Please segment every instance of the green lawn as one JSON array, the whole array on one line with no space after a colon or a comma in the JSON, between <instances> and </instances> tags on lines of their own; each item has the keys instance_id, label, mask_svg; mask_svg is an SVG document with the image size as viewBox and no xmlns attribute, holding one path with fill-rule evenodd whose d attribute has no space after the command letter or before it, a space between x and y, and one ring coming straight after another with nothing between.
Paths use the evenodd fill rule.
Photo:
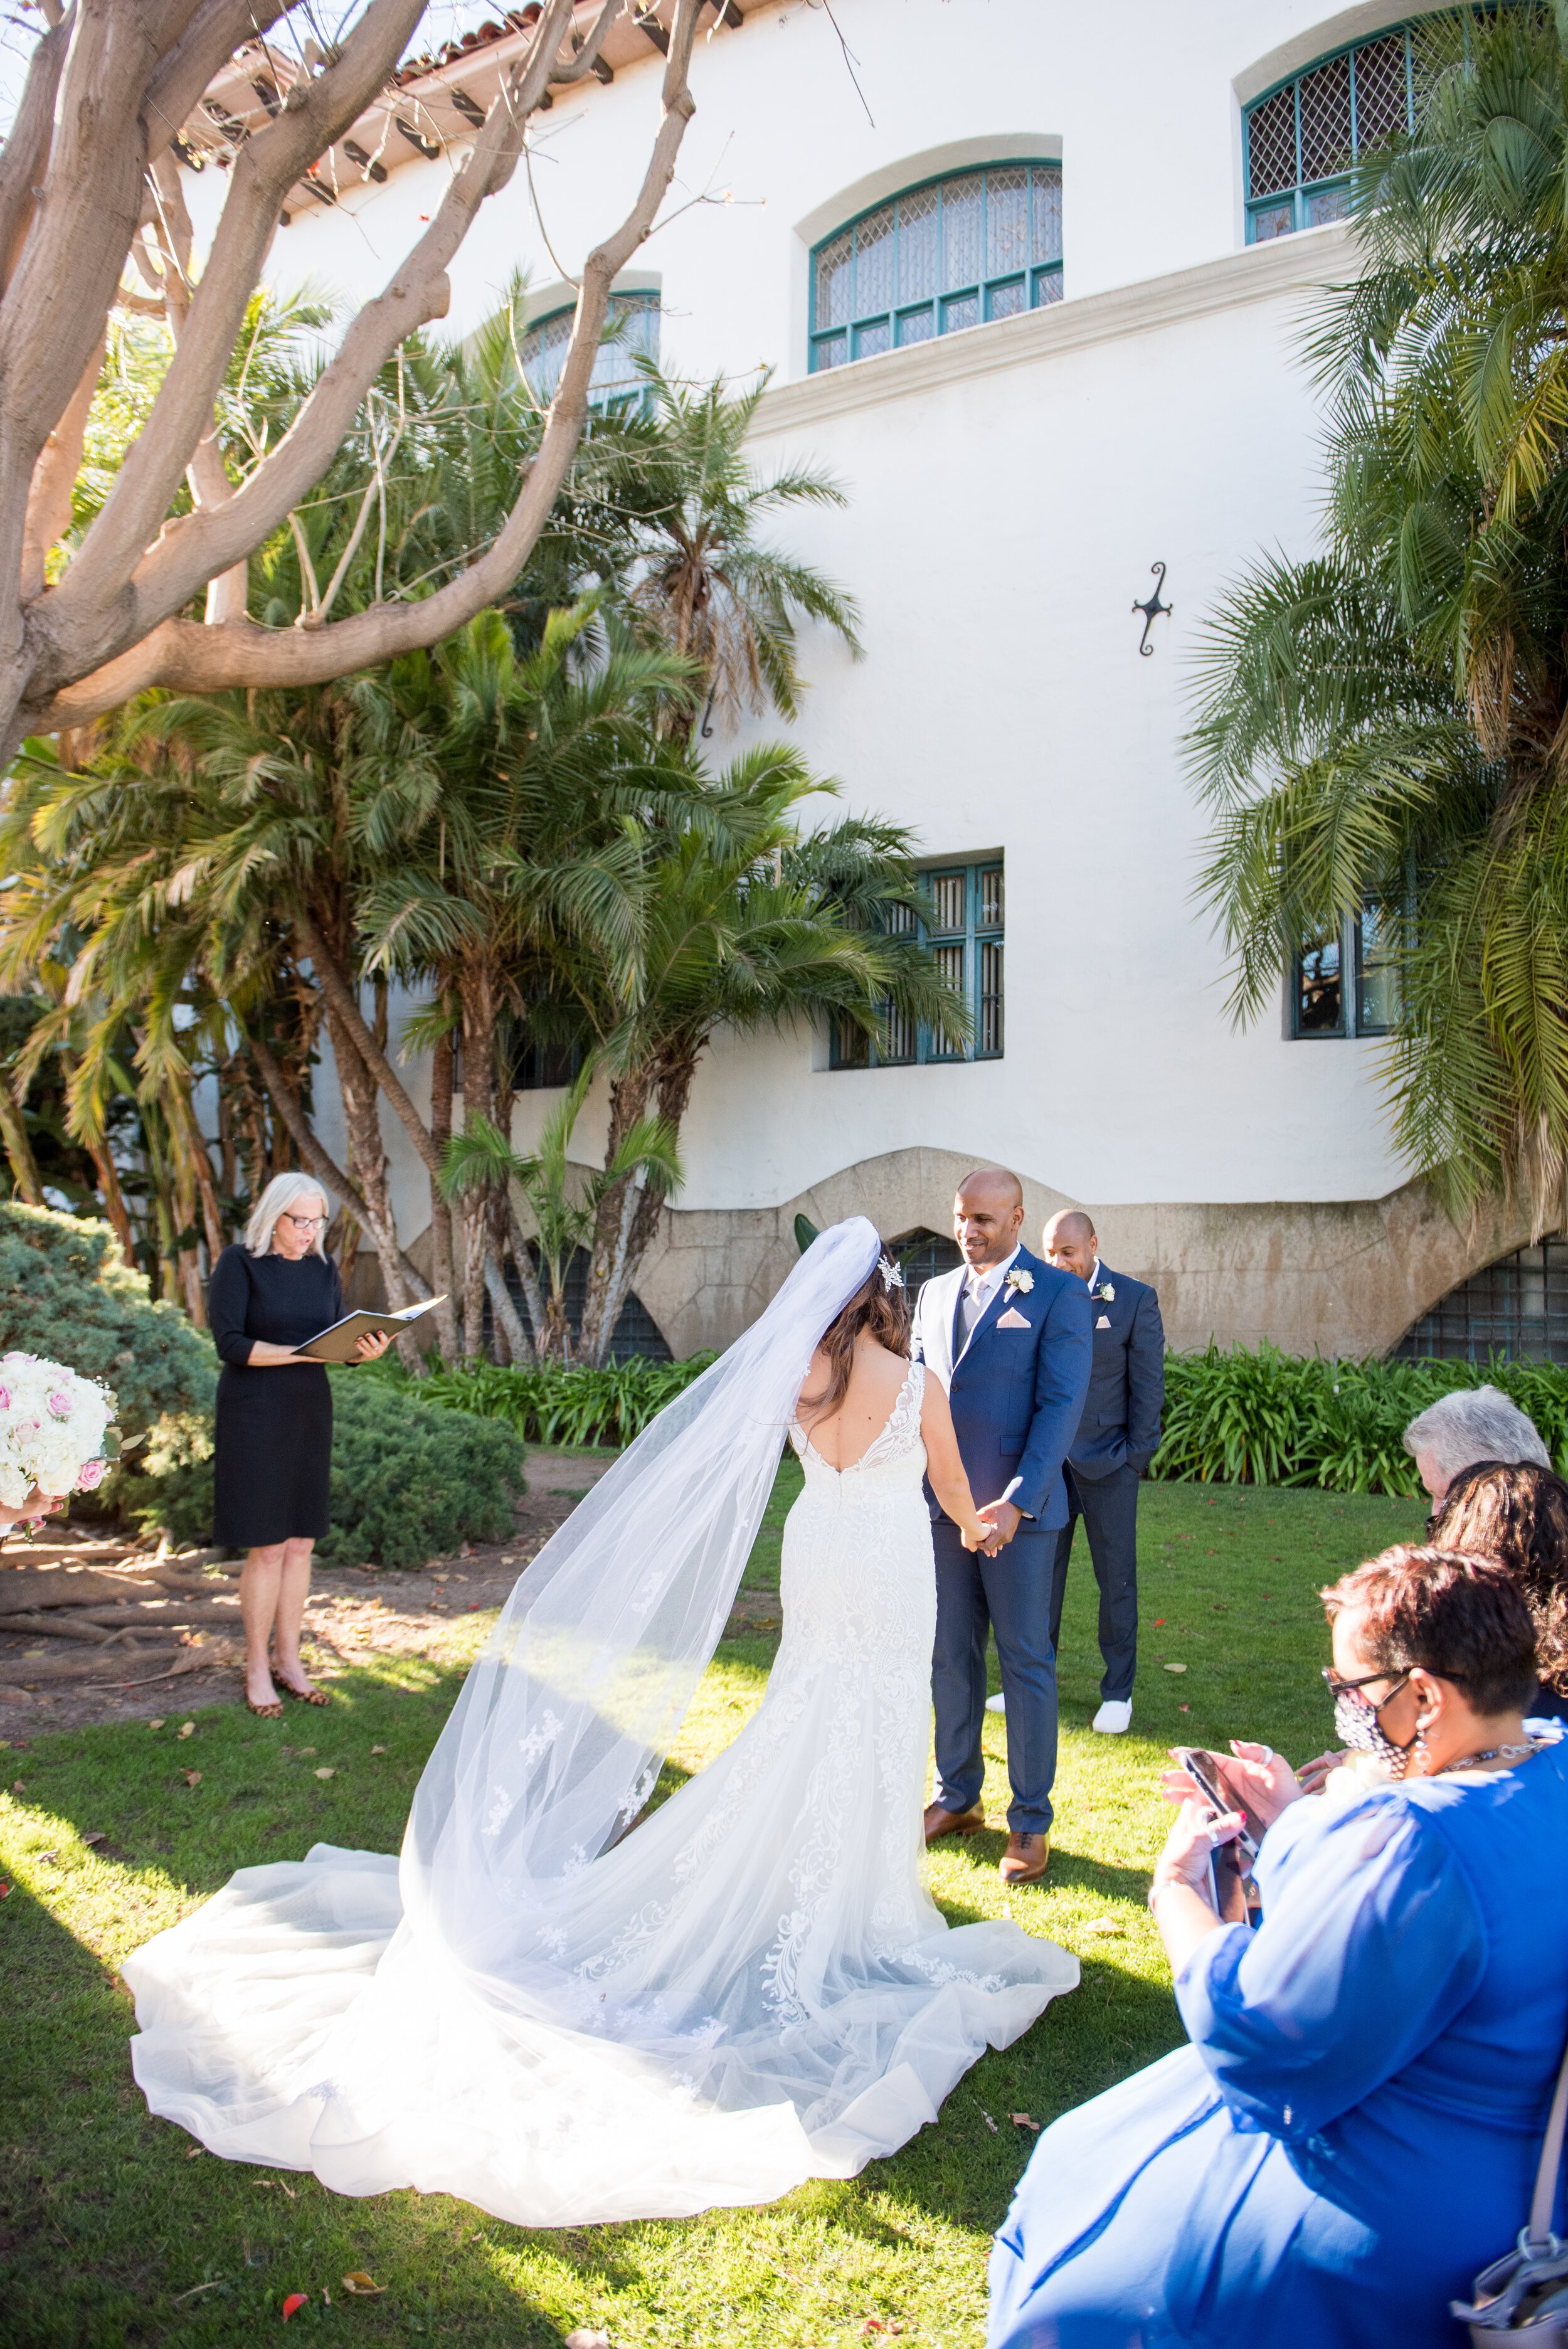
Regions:
<instances>
[{"instance_id":1,"label":"green lawn","mask_svg":"<svg viewBox=\"0 0 1568 2349\"><path fill-rule=\"evenodd\" d=\"M1011 1895L1015 1920L1079 1952L1084 1981L1009 2052L985 2057L904 2152L848 2184L813 2184L776 2205L686 2220L530 2234L445 2197L402 2192L354 2203L304 2178L217 2162L146 2112L129 2075L129 2001L115 1975L120 1958L250 1862L302 1855L315 1839L394 1850L418 1772L458 1687L457 1675L398 1661L344 1677L331 1712L263 1725L233 1706L200 1714L192 1735L132 1723L40 1738L0 1756L16 1787L0 1798L0 1971L7 2008L1 2042L0 2334L11 2347L246 2344L274 2325L289 2292L312 2295L295 2323L385 2344L443 2337L476 2349L557 2344L574 2325L600 2325L620 2349L820 2349L863 2339L868 2318L901 2323L909 2341L972 2349L983 2337L985 2251L1034 2141L1008 2115L1047 2119L1171 2046L1180 2036L1159 1944L1142 1902L1163 1822L1152 1779L1166 1744L1256 1734L1299 1758L1328 1742L1317 1586L1419 1523L1412 1504L1295 1492L1146 1486L1142 1522L1143 1655L1132 1735L1115 1743L1088 1734L1098 1675L1091 1578L1080 1534L1066 1625L1058 1817L1048 1883ZM673 1754L666 1786L728 1742L761 1693L771 1640L723 1646ZM932 1889L955 1922L999 1912L999 1832L934 1856ZM788 1463L749 1574L776 1584L781 1517L799 1474ZM990 1717L988 1805L998 1818L1006 1804L1002 1721ZM362 2268L386 2288L379 2300L349 2300L339 2279Z\"/></svg>"}]
</instances>

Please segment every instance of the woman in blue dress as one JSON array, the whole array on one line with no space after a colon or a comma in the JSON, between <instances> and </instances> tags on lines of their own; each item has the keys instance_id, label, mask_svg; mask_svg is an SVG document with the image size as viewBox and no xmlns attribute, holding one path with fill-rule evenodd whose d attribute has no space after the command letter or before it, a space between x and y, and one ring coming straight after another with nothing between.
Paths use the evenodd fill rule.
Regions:
<instances>
[{"instance_id":1,"label":"woman in blue dress","mask_svg":"<svg viewBox=\"0 0 1568 2349\"><path fill-rule=\"evenodd\" d=\"M1465 2338L1449 2308L1515 2240L1525 2217L1568 2018L1568 1744L1528 1741L1522 1720L1537 1682L1531 1618L1516 1585L1501 1567L1427 1548L1393 1548L1327 1591L1338 1742L1387 1764L1386 1783L1367 1787L1342 1770L1322 1795L1302 1798L1292 1773L1264 1747L1237 1748L1255 1812L1272 1820L1254 1870L1264 1905L1260 1926L1219 1923L1210 1893L1212 1847L1237 1832L1241 1817L1186 1800L1156 1870L1150 1897L1191 2044L1057 2122L1040 2139L992 2253L989 2349L1452 2349Z\"/></svg>"}]
</instances>

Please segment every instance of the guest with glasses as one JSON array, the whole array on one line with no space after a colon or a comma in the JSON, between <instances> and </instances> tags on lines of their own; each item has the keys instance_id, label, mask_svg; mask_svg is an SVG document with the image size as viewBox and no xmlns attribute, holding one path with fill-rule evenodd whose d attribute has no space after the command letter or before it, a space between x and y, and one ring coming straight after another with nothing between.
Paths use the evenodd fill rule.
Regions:
<instances>
[{"instance_id":1,"label":"guest with glasses","mask_svg":"<svg viewBox=\"0 0 1568 2349\"><path fill-rule=\"evenodd\" d=\"M1303 1798L1293 1772L1266 1747L1240 1746L1234 1765L1264 1834L1253 1870L1263 1899L1262 1923L1221 1922L1212 1891L1214 1850L1242 1830L1242 1813L1218 1813L1182 1772L1165 1789L1180 1805L1149 1895L1190 2044L1056 2122L1038 2142L992 2256L990 2349L1346 2349L1458 2339L1449 2312L1524 2221L1568 2019L1568 1744L1527 1735L1521 1711L1535 1690L1535 1634L1522 1594L1501 1567L1429 1548L1398 1547L1325 1591L1335 1659L1328 1677L1341 1743L1382 1756L1388 1778L1344 1806Z\"/></svg>"},{"instance_id":2,"label":"guest with glasses","mask_svg":"<svg viewBox=\"0 0 1568 2349\"><path fill-rule=\"evenodd\" d=\"M299 1649L315 1543L328 1532L333 1398L325 1368L294 1350L346 1312L341 1278L323 1245L329 1210L315 1180L298 1172L278 1175L266 1186L250 1218L243 1241L223 1249L213 1268L208 1298L211 1332L222 1366L218 1384L214 1471L214 1539L248 1554L241 1578L247 1705L260 1718L281 1719L279 1694L316 1706L330 1701L305 1673ZM359 1359L375 1360L387 1350L388 1338L373 1334L359 1340Z\"/></svg>"}]
</instances>

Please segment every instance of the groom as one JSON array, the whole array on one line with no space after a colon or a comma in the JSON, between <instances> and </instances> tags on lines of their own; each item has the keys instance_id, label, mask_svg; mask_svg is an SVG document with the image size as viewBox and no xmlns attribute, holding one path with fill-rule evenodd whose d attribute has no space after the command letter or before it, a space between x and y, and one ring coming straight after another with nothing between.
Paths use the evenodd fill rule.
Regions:
<instances>
[{"instance_id":1,"label":"groom","mask_svg":"<svg viewBox=\"0 0 1568 2349\"><path fill-rule=\"evenodd\" d=\"M1062 1467L1083 1410L1092 1360L1091 1309L1086 1285L1018 1246L1025 1201L1016 1175L991 1166L966 1176L955 1198L954 1228L965 1265L926 1282L915 1306L915 1350L947 1389L959 1447L975 1501L995 1529L984 1552L970 1554L928 1490L938 1580L933 1682L936 1728L936 1796L925 1814L925 1839L981 1829L986 1635L995 1630L1006 1704L1010 1782L1009 1839L998 1870L1005 1883L1035 1883L1047 1872L1057 1746L1057 1689L1049 1619L1055 1536L1069 1516Z\"/></svg>"}]
</instances>

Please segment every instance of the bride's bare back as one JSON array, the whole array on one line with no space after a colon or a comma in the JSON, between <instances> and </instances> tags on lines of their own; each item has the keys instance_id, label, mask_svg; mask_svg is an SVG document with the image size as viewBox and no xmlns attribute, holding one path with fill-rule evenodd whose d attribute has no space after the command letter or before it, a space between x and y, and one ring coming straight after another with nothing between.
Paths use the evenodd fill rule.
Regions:
<instances>
[{"instance_id":1,"label":"bride's bare back","mask_svg":"<svg viewBox=\"0 0 1568 2349\"><path fill-rule=\"evenodd\" d=\"M831 1391L832 1365L823 1350L815 1351L798 1402L797 1417L819 1459L842 1475L858 1464L885 1427L910 1372L910 1362L863 1330L857 1336L847 1391L834 1410L813 1409L812 1397L823 1398ZM963 1530L968 1547L988 1538L991 1529L977 1520L975 1500L962 1464L946 1394L937 1380L928 1375L923 1381L920 1429L926 1451L928 1480L944 1511Z\"/></svg>"}]
</instances>

